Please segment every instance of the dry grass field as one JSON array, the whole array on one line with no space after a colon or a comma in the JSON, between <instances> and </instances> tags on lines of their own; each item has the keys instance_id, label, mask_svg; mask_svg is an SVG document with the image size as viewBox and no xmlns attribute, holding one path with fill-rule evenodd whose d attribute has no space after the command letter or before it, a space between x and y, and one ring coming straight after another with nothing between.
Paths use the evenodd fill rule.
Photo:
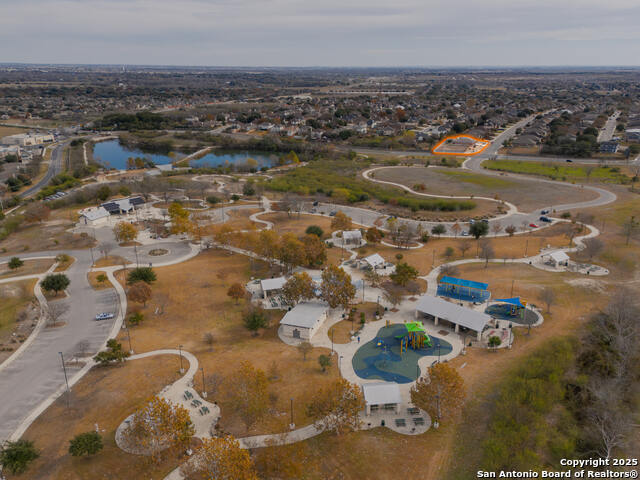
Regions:
<instances>
[{"instance_id":1,"label":"dry grass field","mask_svg":"<svg viewBox=\"0 0 640 480\"><path fill-rule=\"evenodd\" d=\"M41 455L29 468L25 474L10 478L41 480L74 480L163 478L180 460L170 457L160 465L153 464L146 457L127 454L120 450L115 443L114 436L116 428L125 418L168 384L179 378L179 357L169 355L131 361L121 366L94 368L77 384L72 388L68 410L64 394L59 398L32 424L23 437L34 442ZM75 458L68 454L69 441L77 434L95 430L96 423L102 435L105 448L95 456L88 458Z\"/></svg>"},{"instance_id":2,"label":"dry grass field","mask_svg":"<svg viewBox=\"0 0 640 480\"><path fill-rule=\"evenodd\" d=\"M54 258L50 259L24 260L24 265L18 269L12 270L8 268L7 264L0 264L0 278L4 279L12 277L30 275L38 274L46 272L54 263Z\"/></svg>"},{"instance_id":3,"label":"dry grass field","mask_svg":"<svg viewBox=\"0 0 640 480\"><path fill-rule=\"evenodd\" d=\"M409 250L381 245L366 245L358 250L358 256L363 257L375 253L382 255L386 260L394 263L398 261L395 255L402 255L401 261L406 262L418 269L421 275L425 275L435 266L464 258L474 258L483 242L488 242L493 249L495 258L516 258L533 255L538 253L540 249L549 245L553 247L568 246L569 242L568 234L571 228L569 223L559 223L551 227L526 234L521 234L510 237L486 237L477 242L472 238L444 238L431 237L428 242L422 248ZM459 247L466 242L471 246L463 256ZM453 248L454 252L450 258L445 257L445 253L448 247Z\"/></svg>"},{"instance_id":4,"label":"dry grass field","mask_svg":"<svg viewBox=\"0 0 640 480\"><path fill-rule=\"evenodd\" d=\"M305 363L296 348L284 344L277 336L278 323L284 312L270 311L271 326L254 336L243 326L242 315L246 305L244 300L237 305L226 294L228 287L235 282L246 283L252 277L260 278L269 275L268 266L262 262L252 262L253 272L248 257L213 248L182 264L156 269L158 280L152 287L153 297L146 307L135 303L129 303L129 311L141 311L145 316L144 323L130 329L134 351L141 352L164 348L182 348L196 355L207 377L216 376L216 382L208 382L209 399L220 404L222 411L221 429L238 436L285 431L289 422L288 414L290 398L294 398L294 416L296 425L309 424L304 407L310 400L315 389L337 376L337 367L326 373L321 372L317 359L321 353L328 353L327 349L313 349ZM271 414L248 431L234 410L227 392L242 361L248 361L273 377L269 387L271 395ZM209 332L213 337L213 345L207 344L203 338ZM197 390L201 390L201 378L199 374L195 381ZM215 392L211 389L219 379L222 383ZM164 306L164 314L155 315L156 309Z\"/></svg>"},{"instance_id":5,"label":"dry grass field","mask_svg":"<svg viewBox=\"0 0 640 480\"><path fill-rule=\"evenodd\" d=\"M7 238L0 242L0 250L3 256L17 254L28 251L32 252L53 250L78 249L85 249L96 242L87 235L80 235L71 233L66 230L75 225L77 215L73 209L52 210L49 220L42 223L23 224Z\"/></svg>"},{"instance_id":6,"label":"dry grass field","mask_svg":"<svg viewBox=\"0 0 640 480\"><path fill-rule=\"evenodd\" d=\"M375 178L381 180L403 184L411 188L417 185L424 185L426 193L442 195L473 195L501 199L512 203L524 211L531 211L545 206L562 203L570 203L597 198L597 194L591 191L573 187L550 184L506 177L490 176L462 170L441 168L394 167L375 171Z\"/></svg>"},{"instance_id":7,"label":"dry grass field","mask_svg":"<svg viewBox=\"0 0 640 480\"><path fill-rule=\"evenodd\" d=\"M11 348L6 350L10 352L17 348L17 344L10 344L11 338L16 328L16 320L21 312L34 300L33 289L36 283L36 279L0 284L0 345L10 345Z\"/></svg>"},{"instance_id":8,"label":"dry grass field","mask_svg":"<svg viewBox=\"0 0 640 480\"><path fill-rule=\"evenodd\" d=\"M470 349L466 356L453 359L452 364L457 367L464 380L467 391L467 408L471 414L446 420L438 430L429 430L426 434L414 437L400 435L383 428L367 432L357 432L341 436L323 435L306 441L320 469L309 476L314 479L332 478L347 479L374 478L382 480L398 479L398 471L406 479L439 480L450 478L447 474L450 463L470 462L480 451L477 444L464 443L471 429L484 428L485 414L482 406L503 374L550 339L577 331L586 316L605 300L606 285L583 282L584 277L570 274L555 274L538 270L528 266L490 265L486 270L483 264L465 266L461 273L464 278L488 281L495 296L510 294L511 278L516 280L514 293L539 304L539 291L542 286L551 286L558 297L543 325L533 329L529 336L525 330L516 330L514 348L493 353L477 349Z\"/></svg>"},{"instance_id":9,"label":"dry grass field","mask_svg":"<svg viewBox=\"0 0 640 480\"><path fill-rule=\"evenodd\" d=\"M293 213L289 216L286 212L274 212L257 217L262 220L273 222L275 231L281 234L286 233L292 233L299 236L304 235L307 228L314 225L320 227L327 237L333 230L331 227L331 218L315 215L302 214L300 215Z\"/></svg>"}]
</instances>

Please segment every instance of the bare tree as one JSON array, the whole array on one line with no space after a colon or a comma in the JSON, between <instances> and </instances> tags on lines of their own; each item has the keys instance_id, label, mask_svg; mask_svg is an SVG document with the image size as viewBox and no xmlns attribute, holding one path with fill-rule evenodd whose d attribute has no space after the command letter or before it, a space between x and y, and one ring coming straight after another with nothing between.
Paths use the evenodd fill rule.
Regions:
<instances>
[{"instance_id":1,"label":"bare tree","mask_svg":"<svg viewBox=\"0 0 640 480\"><path fill-rule=\"evenodd\" d=\"M471 242L468 241L468 240L464 240L459 243L458 248L461 252L463 259L467 250L468 251L471 247Z\"/></svg>"},{"instance_id":2,"label":"bare tree","mask_svg":"<svg viewBox=\"0 0 640 480\"><path fill-rule=\"evenodd\" d=\"M640 227L640 222L635 220L635 216L631 216L629 220L623 224L624 233L626 238L626 245L628 245L631 238L634 238Z\"/></svg>"},{"instance_id":3,"label":"bare tree","mask_svg":"<svg viewBox=\"0 0 640 480\"><path fill-rule=\"evenodd\" d=\"M489 260L494 257L494 250L490 242L488 241L483 241L481 245L481 257L486 260L485 261L485 268L487 268Z\"/></svg>"},{"instance_id":4,"label":"bare tree","mask_svg":"<svg viewBox=\"0 0 640 480\"><path fill-rule=\"evenodd\" d=\"M596 445L598 445L597 452L602 458L610 458L614 450L622 448L626 445L631 428L631 423L629 419L629 413L620 400L620 391L624 388L619 379L599 379L592 381L588 388L593 402L587 413L588 423L588 429Z\"/></svg>"},{"instance_id":5,"label":"bare tree","mask_svg":"<svg viewBox=\"0 0 640 480\"><path fill-rule=\"evenodd\" d=\"M601 239L595 238L588 238L583 241L584 248L582 252L588 257L590 261L603 250L604 244Z\"/></svg>"},{"instance_id":6,"label":"bare tree","mask_svg":"<svg viewBox=\"0 0 640 480\"><path fill-rule=\"evenodd\" d=\"M454 265L449 264L445 264L440 267L440 271L443 275L456 277L459 273L459 269Z\"/></svg>"},{"instance_id":7,"label":"bare tree","mask_svg":"<svg viewBox=\"0 0 640 480\"><path fill-rule=\"evenodd\" d=\"M493 222L491 229L494 235L495 236L496 236L502 231L502 227L500 223L501 222Z\"/></svg>"},{"instance_id":8,"label":"bare tree","mask_svg":"<svg viewBox=\"0 0 640 480\"><path fill-rule=\"evenodd\" d=\"M106 258L113 249L115 245L111 242L101 242L98 248L102 255Z\"/></svg>"},{"instance_id":9,"label":"bare tree","mask_svg":"<svg viewBox=\"0 0 640 480\"><path fill-rule=\"evenodd\" d=\"M64 315L68 312L69 308L68 304L64 303L60 301L54 302L47 302L43 309L44 314L47 320L47 324L51 326L57 326L60 321Z\"/></svg>"},{"instance_id":10,"label":"bare tree","mask_svg":"<svg viewBox=\"0 0 640 480\"><path fill-rule=\"evenodd\" d=\"M551 306L555 301L556 297L555 292L553 288L547 286L543 288L540 294L540 297L542 301L546 304L546 310L549 314Z\"/></svg>"},{"instance_id":11,"label":"bare tree","mask_svg":"<svg viewBox=\"0 0 640 480\"><path fill-rule=\"evenodd\" d=\"M224 379L222 375L218 373L213 373L206 376L206 382L207 391L213 395L215 395L223 383Z\"/></svg>"}]
</instances>

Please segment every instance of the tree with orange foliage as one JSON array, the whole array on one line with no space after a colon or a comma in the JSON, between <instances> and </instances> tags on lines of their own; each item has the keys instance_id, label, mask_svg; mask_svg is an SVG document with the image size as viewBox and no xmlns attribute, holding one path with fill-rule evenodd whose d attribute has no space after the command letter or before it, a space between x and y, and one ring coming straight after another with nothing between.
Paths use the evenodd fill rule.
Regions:
<instances>
[{"instance_id":1,"label":"tree with orange foliage","mask_svg":"<svg viewBox=\"0 0 640 480\"><path fill-rule=\"evenodd\" d=\"M179 449L188 447L195 432L188 410L161 397L153 397L147 404L134 413L133 417L125 433L125 437L131 442L139 445L151 452L152 459L157 462L161 461L163 451L167 449Z\"/></svg>"},{"instance_id":2,"label":"tree with orange foliage","mask_svg":"<svg viewBox=\"0 0 640 480\"><path fill-rule=\"evenodd\" d=\"M327 260L326 244L318 236L311 234L306 234L301 240L304 246L305 264L310 267L316 267L322 265Z\"/></svg>"},{"instance_id":3,"label":"tree with orange foliage","mask_svg":"<svg viewBox=\"0 0 640 480\"><path fill-rule=\"evenodd\" d=\"M143 303L146 308L146 302L151 299L152 295L152 291L150 286L146 283L141 281L133 284L129 289L128 294L128 298L132 301L139 303Z\"/></svg>"},{"instance_id":4,"label":"tree with orange foliage","mask_svg":"<svg viewBox=\"0 0 640 480\"><path fill-rule=\"evenodd\" d=\"M239 442L231 436L203 439L202 445L191 459L180 468L180 472L185 479L190 480L258 480L254 465L248 450L241 448Z\"/></svg>"},{"instance_id":5,"label":"tree with orange foliage","mask_svg":"<svg viewBox=\"0 0 640 480\"><path fill-rule=\"evenodd\" d=\"M236 300L236 306L239 302L239 300L245 296L246 292L245 288L239 283L233 283L229 288L227 292L227 295L232 298Z\"/></svg>"},{"instance_id":6,"label":"tree with orange foliage","mask_svg":"<svg viewBox=\"0 0 640 480\"><path fill-rule=\"evenodd\" d=\"M328 303L331 308L336 308L340 306L346 310L356 294L356 289L352 282L351 276L340 267L334 265L330 265L322 271L321 298Z\"/></svg>"},{"instance_id":7,"label":"tree with orange foliage","mask_svg":"<svg viewBox=\"0 0 640 480\"><path fill-rule=\"evenodd\" d=\"M428 369L428 378L420 378L412 388L410 392L412 403L417 407L427 412L431 417L439 422L442 417L447 417L452 415L461 408L465 397L465 390L463 380L458 371L447 363L438 363Z\"/></svg>"},{"instance_id":8,"label":"tree with orange foliage","mask_svg":"<svg viewBox=\"0 0 640 480\"><path fill-rule=\"evenodd\" d=\"M304 245L293 233L286 233L280 238L279 253L279 260L286 266L289 271L295 267L301 265L305 262L305 250Z\"/></svg>"},{"instance_id":9,"label":"tree with orange foliage","mask_svg":"<svg viewBox=\"0 0 640 480\"><path fill-rule=\"evenodd\" d=\"M352 228L352 219L344 213L342 211L338 211L333 218L331 222L331 228L334 230L348 230Z\"/></svg>"},{"instance_id":10,"label":"tree with orange foliage","mask_svg":"<svg viewBox=\"0 0 640 480\"><path fill-rule=\"evenodd\" d=\"M325 430L332 431L339 435L345 432L356 430L360 427L360 419L359 414L365 407L364 397L359 386L349 382L343 378L339 378L327 387L319 391L315 394L311 403L307 405L307 415Z\"/></svg>"},{"instance_id":11,"label":"tree with orange foliage","mask_svg":"<svg viewBox=\"0 0 640 480\"><path fill-rule=\"evenodd\" d=\"M128 222L122 221L117 223L113 229L114 236L119 243L128 242L134 241L137 238L138 232L135 226Z\"/></svg>"}]
</instances>

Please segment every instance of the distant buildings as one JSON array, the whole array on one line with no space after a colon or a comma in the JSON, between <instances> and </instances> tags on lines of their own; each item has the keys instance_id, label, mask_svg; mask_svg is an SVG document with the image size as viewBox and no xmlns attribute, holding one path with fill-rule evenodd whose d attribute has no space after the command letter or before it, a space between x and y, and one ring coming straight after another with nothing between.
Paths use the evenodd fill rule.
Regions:
<instances>
[{"instance_id":1,"label":"distant buildings","mask_svg":"<svg viewBox=\"0 0 640 480\"><path fill-rule=\"evenodd\" d=\"M626 141L631 142L640 142L640 128L633 128L631 129L627 129L625 133L625 137Z\"/></svg>"},{"instance_id":2,"label":"distant buildings","mask_svg":"<svg viewBox=\"0 0 640 480\"><path fill-rule=\"evenodd\" d=\"M599 150L602 153L616 153L618 150L619 145L617 141L608 141L600 143Z\"/></svg>"},{"instance_id":3,"label":"distant buildings","mask_svg":"<svg viewBox=\"0 0 640 480\"><path fill-rule=\"evenodd\" d=\"M54 141L54 136L51 134L33 134L29 133L27 134L17 134L4 137L0 140L0 144L4 145L33 146Z\"/></svg>"}]
</instances>

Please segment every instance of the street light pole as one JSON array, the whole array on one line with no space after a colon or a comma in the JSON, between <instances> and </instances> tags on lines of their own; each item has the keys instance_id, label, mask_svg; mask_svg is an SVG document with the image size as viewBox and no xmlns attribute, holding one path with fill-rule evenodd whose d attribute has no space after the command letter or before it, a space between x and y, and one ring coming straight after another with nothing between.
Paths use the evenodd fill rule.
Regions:
<instances>
[{"instance_id":1,"label":"street light pole","mask_svg":"<svg viewBox=\"0 0 640 480\"><path fill-rule=\"evenodd\" d=\"M291 396L290 401L290 407L291 419L290 428L292 431L295 427L293 413L293 399Z\"/></svg>"},{"instance_id":2,"label":"street light pole","mask_svg":"<svg viewBox=\"0 0 640 480\"><path fill-rule=\"evenodd\" d=\"M182 355L181 348L182 350L182 345L179 345L179 349L180 365L180 373L184 373L183 365L182 360Z\"/></svg>"},{"instance_id":3,"label":"street light pole","mask_svg":"<svg viewBox=\"0 0 640 480\"><path fill-rule=\"evenodd\" d=\"M331 339L331 345L332 343L331 351L331 355L334 355L334 330L332 330Z\"/></svg>"},{"instance_id":4,"label":"street light pole","mask_svg":"<svg viewBox=\"0 0 640 480\"><path fill-rule=\"evenodd\" d=\"M200 368L202 375L202 397L206 399L207 395L205 384L204 368L202 367Z\"/></svg>"},{"instance_id":5,"label":"street light pole","mask_svg":"<svg viewBox=\"0 0 640 480\"><path fill-rule=\"evenodd\" d=\"M70 392L67 375L66 368L64 361L63 353L59 352L61 359L63 369L65 380L67 392L66 398L67 396L67 409L69 409L69 400Z\"/></svg>"},{"instance_id":6,"label":"street light pole","mask_svg":"<svg viewBox=\"0 0 640 480\"><path fill-rule=\"evenodd\" d=\"M129 353L132 354L135 352L133 351L130 336L130 330L127 324L127 328L126 328L128 340L129 346Z\"/></svg>"}]
</instances>

